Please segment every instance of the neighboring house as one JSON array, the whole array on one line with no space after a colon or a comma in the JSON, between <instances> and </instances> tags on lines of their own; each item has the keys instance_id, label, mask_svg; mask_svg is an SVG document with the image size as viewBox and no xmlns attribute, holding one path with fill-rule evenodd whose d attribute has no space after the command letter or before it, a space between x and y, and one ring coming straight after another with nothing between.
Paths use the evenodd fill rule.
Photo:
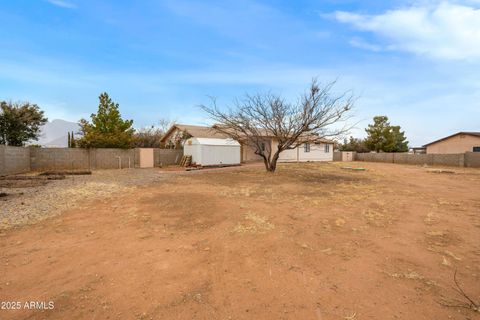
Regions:
<instances>
[{"instance_id":1,"label":"neighboring house","mask_svg":"<svg viewBox=\"0 0 480 320\"><path fill-rule=\"evenodd\" d=\"M410 152L414 154L425 154L426 152L426 147L422 147L424 146L420 147L415 147L411 148Z\"/></svg>"},{"instance_id":2,"label":"neighboring house","mask_svg":"<svg viewBox=\"0 0 480 320\"><path fill-rule=\"evenodd\" d=\"M432 142L424 145L427 154L450 154L470 152L480 152L480 132L459 132L454 134Z\"/></svg>"},{"instance_id":3,"label":"neighboring house","mask_svg":"<svg viewBox=\"0 0 480 320\"><path fill-rule=\"evenodd\" d=\"M326 139L318 139L309 143L302 144L300 147L290 150L286 150L281 153L278 162L295 162L318 161L333 161L333 155L334 142ZM228 137L218 132L212 127L184 125L178 124L171 127L164 136L161 141L167 145L174 145L181 146L186 139L193 138L227 139ZM240 156L241 162L261 161L263 160L259 155L255 154L255 149L242 143L240 140ZM264 147L276 150L277 143L276 138L265 133L261 138L264 142Z\"/></svg>"}]
</instances>

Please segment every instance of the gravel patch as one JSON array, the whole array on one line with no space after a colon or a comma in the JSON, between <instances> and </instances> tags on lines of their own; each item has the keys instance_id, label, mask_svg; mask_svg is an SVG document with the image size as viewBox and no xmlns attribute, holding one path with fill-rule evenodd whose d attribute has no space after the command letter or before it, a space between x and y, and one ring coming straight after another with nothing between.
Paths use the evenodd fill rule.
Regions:
<instances>
[{"instance_id":1,"label":"gravel patch","mask_svg":"<svg viewBox=\"0 0 480 320\"><path fill-rule=\"evenodd\" d=\"M11 188L0 186L0 192L7 195L0 198L0 230L22 225L35 223L46 218L58 215L65 210L75 208L81 208L85 200L104 199L119 193L129 192L141 186L165 180L169 175L161 172L157 169L127 169L123 170L104 170L94 171L92 175L76 176L68 176L63 180L53 180L44 185L26 186Z\"/></svg>"}]
</instances>

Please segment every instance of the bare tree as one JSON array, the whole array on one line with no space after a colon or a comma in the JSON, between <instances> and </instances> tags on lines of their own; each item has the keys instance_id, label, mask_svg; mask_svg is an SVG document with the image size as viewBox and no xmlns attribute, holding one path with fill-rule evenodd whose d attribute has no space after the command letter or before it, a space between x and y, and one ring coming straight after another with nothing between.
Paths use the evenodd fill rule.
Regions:
<instances>
[{"instance_id":1,"label":"bare tree","mask_svg":"<svg viewBox=\"0 0 480 320\"><path fill-rule=\"evenodd\" d=\"M354 98L351 94L347 92L340 95L335 95L331 93L335 81L322 86L314 78L308 91L302 95L296 103L288 103L282 97L269 93L263 94L247 95L241 100L236 100L233 108L228 108L225 112L219 109L214 98L211 106L200 106L217 124L213 126L217 131L239 141L244 145L253 148L254 152L262 158L267 172L274 172L281 152L290 149L294 149L305 143L318 141L319 139L338 137L348 132L352 127L347 125L347 120L351 117L349 113L353 106ZM266 143L266 138L275 140L275 144Z\"/></svg>"},{"instance_id":2,"label":"bare tree","mask_svg":"<svg viewBox=\"0 0 480 320\"><path fill-rule=\"evenodd\" d=\"M161 118L158 122L158 126L153 126L143 127L135 131L133 138L133 147L156 148L162 148L163 146L161 142L161 139L167 131L175 122L168 119Z\"/></svg>"},{"instance_id":3,"label":"bare tree","mask_svg":"<svg viewBox=\"0 0 480 320\"><path fill-rule=\"evenodd\" d=\"M173 120L166 118L161 118L158 122L158 127L164 135L170 128L171 127L177 123L177 120Z\"/></svg>"}]
</instances>

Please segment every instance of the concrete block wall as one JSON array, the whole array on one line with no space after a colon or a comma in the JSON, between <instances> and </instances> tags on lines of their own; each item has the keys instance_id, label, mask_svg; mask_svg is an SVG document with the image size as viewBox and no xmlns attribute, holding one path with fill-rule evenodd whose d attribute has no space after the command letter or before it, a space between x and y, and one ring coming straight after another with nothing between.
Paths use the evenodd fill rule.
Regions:
<instances>
[{"instance_id":1,"label":"concrete block wall","mask_svg":"<svg viewBox=\"0 0 480 320\"><path fill-rule=\"evenodd\" d=\"M376 162L386 162L393 163L394 161L394 157L392 153L357 153L355 158L359 161Z\"/></svg>"},{"instance_id":2,"label":"concrete block wall","mask_svg":"<svg viewBox=\"0 0 480 320\"><path fill-rule=\"evenodd\" d=\"M430 154L430 156L434 156L432 158L432 165L456 166L463 167L464 167L464 153L460 154Z\"/></svg>"},{"instance_id":3,"label":"concrete block wall","mask_svg":"<svg viewBox=\"0 0 480 320\"><path fill-rule=\"evenodd\" d=\"M468 152L466 153L465 154L464 163L465 167L475 167L480 168L480 152Z\"/></svg>"},{"instance_id":4,"label":"concrete block wall","mask_svg":"<svg viewBox=\"0 0 480 320\"><path fill-rule=\"evenodd\" d=\"M135 149L124 149L104 148L98 149L90 149L90 165L91 169L106 169L135 168Z\"/></svg>"},{"instance_id":5,"label":"concrete block wall","mask_svg":"<svg viewBox=\"0 0 480 320\"><path fill-rule=\"evenodd\" d=\"M480 153L467 152L469 153L453 154L418 154L396 153L357 153L355 159L358 161L376 162L395 163L403 164L424 165L453 166L458 167L480 167Z\"/></svg>"},{"instance_id":6,"label":"concrete block wall","mask_svg":"<svg viewBox=\"0 0 480 320\"><path fill-rule=\"evenodd\" d=\"M418 165L422 165L432 163L432 160L429 160L430 156L429 158L430 155L426 154L406 154L406 164Z\"/></svg>"},{"instance_id":7,"label":"concrete block wall","mask_svg":"<svg viewBox=\"0 0 480 320\"><path fill-rule=\"evenodd\" d=\"M89 151L85 149L75 148L31 148L31 170L35 171L48 170L62 170L85 169L89 169Z\"/></svg>"},{"instance_id":8,"label":"concrete block wall","mask_svg":"<svg viewBox=\"0 0 480 320\"><path fill-rule=\"evenodd\" d=\"M0 145L0 175L22 173L30 171L30 152L31 148L17 147L8 146Z\"/></svg>"},{"instance_id":9,"label":"concrete block wall","mask_svg":"<svg viewBox=\"0 0 480 320\"><path fill-rule=\"evenodd\" d=\"M30 171L61 170L67 170L82 169L87 170L102 169L139 168L139 149L126 149L106 148L92 149L70 148L36 148L14 147L0 145L0 175L22 173ZM178 164L183 154L183 150L165 149L154 148L154 166Z\"/></svg>"},{"instance_id":10,"label":"concrete block wall","mask_svg":"<svg viewBox=\"0 0 480 320\"><path fill-rule=\"evenodd\" d=\"M155 148L154 151L154 165L157 166L174 165L179 163L183 155L183 150L181 149L161 149Z\"/></svg>"},{"instance_id":11,"label":"concrete block wall","mask_svg":"<svg viewBox=\"0 0 480 320\"><path fill-rule=\"evenodd\" d=\"M342 152L335 151L334 153L333 151L333 161L342 161Z\"/></svg>"}]
</instances>

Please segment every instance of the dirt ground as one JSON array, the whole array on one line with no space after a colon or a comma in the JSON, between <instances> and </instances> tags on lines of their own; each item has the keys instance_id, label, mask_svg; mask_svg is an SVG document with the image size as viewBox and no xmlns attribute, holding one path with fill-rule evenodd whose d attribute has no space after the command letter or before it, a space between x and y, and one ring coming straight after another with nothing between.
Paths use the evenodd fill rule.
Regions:
<instances>
[{"instance_id":1,"label":"dirt ground","mask_svg":"<svg viewBox=\"0 0 480 320\"><path fill-rule=\"evenodd\" d=\"M87 195L81 206L64 210L62 214L37 223L0 231L0 301L21 301L20 310L0 310L0 319L362 319L478 319L480 314L466 308L447 306L465 304L466 300L454 290L454 271L461 288L473 299L480 302L480 169L455 169L455 173L430 172L424 167L374 163L352 163L347 165L366 167L366 171L343 170L344 163L302 164L281 164L276 174L264 173L261 167L234 168L230 170L169 174L168 178L148 182L99 200ZM24 308L27 301L54 302L54 309L42 310Z\"/></svg>"}]
</instances>

